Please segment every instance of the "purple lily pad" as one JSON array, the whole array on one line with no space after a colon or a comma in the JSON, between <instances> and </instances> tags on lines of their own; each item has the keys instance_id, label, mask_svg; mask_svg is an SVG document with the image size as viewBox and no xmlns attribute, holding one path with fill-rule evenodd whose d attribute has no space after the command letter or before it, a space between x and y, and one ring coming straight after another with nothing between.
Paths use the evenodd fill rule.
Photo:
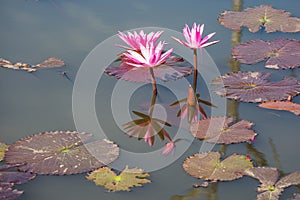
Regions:
<instances>
[{"instance_id":1,"label":"purple lily pad","mask_svg":"<svg viewBox=\"0 0 300 200\"><path fill-rule=\"evenodd\" d=\"M277 100L284 100L291 96L299 95L300 91L300 86L299 82L295 79L291 78L286 78L278 82L268 82L267 78L272 74L265 74L261 72L237 72L233 73L226 74L217 78L213 80L213 85L222 86L222 88L215 91L218 95L220 95L230 99L234 99L239 101L250 102L259 102Z\"/></svg>"},{"instance_id":2,"label":"purple lily pad","mask_svg":"<svg viewBox=\"0 0 300 200\"><path fill-rule=\"evenodd\" d=\"M219 117L200 120L197 123L191 124L190 129L194 137L206 140L204 141L211 142L221 144L225 144L238 143L242 142L249 141L257 135L253 130L248 129L254 124L248 121L242 120L233 124L233 118L229 118L225 116L226 117Z\"/></svg>"},{"instance_id":3,"label":"purple lily pad","mask_svg":"<svg viewBox=\"0 0 300 200\"><path fill-rule=\"evenodd\" d=\"M9 164L19 164L26 163L26 165L19 167L20 170L40 174L54 174L58 175L69 174L73 174L87 172L113 162L119 156L119 147L106 139L88 142L94 137L91 134L81 133L73 131L56 131L54 132L47 132L36 134L20 140L11 145L6 153L6 162Z\"/></svg>"},{"instance_id":4,"label":"purple lily pad","mask_svg":"<svg viewBox=\"0 0 300 200\"><path fill-rule=\"evenodd\" d=\"M8 183L21 184L26 182L35 178L36 175L32 173L26 172L12 172L9 171L5 172L0 172L0 182L4 183Z\"/></svg>"},{"instance_id":5,"label":"purple lily pad","mask_svg":"<svg viewBox=\"0 0 300 200\"><path fill-rule=\"evenodd\" d=\"M183 60L180 58L172 56L172 57L163 64L159 66L153 68L153 72L155 77L165 82L167 81L174 80L178 79L191 74L192 72L192 67L190 66L182 66ZM109 67L105 69L106 73L111 76L115 76L116 78L128 81L135 82L151 82L151 76L149 68L135 67L129 66L123 63L118 67Z\"/></svg>"},{"instance_id":6,"label":"purple lily pad","mask_svg":"<svg viewBox=\"0 0 300 200\"><path fill-rule=\"evenodd\" d=\"M255 168L248 169L244 172L249 176L250 176L259 180L261 184L258 188L258 192L259 194L257 196L258 200L278 200L280 195L284 190L284 189L293 185L299 185L300 183L300 172L295 172L283 177L278 182L278 172L276 168L257 167Z\"/></svg>"},{"instance_id":7,"label":"purple lily pad","mask_svg":"<svg viewBox=\"0 0 300 200\"><path fill-rule=\"evenodd\" d=\"M269 41L255 40L244 43L237 46L233 48L232 52L232 56L240 62L247 64L252 64L268 59L265 66L266 68L279 69L284 69L300 67L300 41L296 40L286 39L279 38L281 39L277 39Z\"/></svg>"},{"instance_id":8,"label":"purple lily pad","mask_svg":"<svg viewBox=\"0 0 300 200\"><path fill-rule=\"evenodd\" d=\"M265 27L265 30L267 33L279 31L286 32L300 32L300 19L295 17L290 17L291 13L287 12L283 10L278 10L273 8L269 5L262 5L254 8L247 8L241 12L233 11L225 11L219 15L219 20L220 24L230 29L235 30L240 30L241 26L248 27L250 32L257 32L262 26Z\"/></svg>"},{"instance_id":9,"label":"purple lily pad","mask_svg":"<svg viewBox=\"0 0 300 200\"><path fill-rule=\"evenodd\" d=\"M12 189L12 185L10 184L0 184L0 199L3 200L13 200L17 198L23 194L23 191L19 191L15 189Z\"/></svg>"}]
</instances>

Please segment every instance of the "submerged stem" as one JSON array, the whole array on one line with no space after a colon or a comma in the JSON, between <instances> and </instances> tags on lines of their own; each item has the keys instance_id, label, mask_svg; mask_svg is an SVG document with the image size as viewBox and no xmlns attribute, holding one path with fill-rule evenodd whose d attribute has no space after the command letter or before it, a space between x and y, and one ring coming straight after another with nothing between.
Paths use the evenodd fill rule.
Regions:
<instances>
[{"instance_id":1,"label":"submerged stem","mask_svg":"<svg viewBox=\"0 0 300 200\"><path fill-rule=\"evenodd\" d=\"M149 112L149 115L152 119L152 116L154 108L156 102L157 92L156 94L153 90L153 94L152 98Z\"/></svg>"},{"instance_id":2,"label":"submerged stem","mask_svg":"<svg viewBox=\"0 0 300 200\"><path fill-rule=\"evenodd\" d=\"M196 92L197 80L197 73L198 75L197 68L197 49L194 49L194 57L193 55L194 61L194 75L193 86L194 92Z\"/></svg>"},{"instance_id":3,"label":"submerged stem","mask_svg":"<svg viewBox=\"0 0 300 200\"><path fill-rule=\"evenodd\" d=\"M150 67L149 70L150 70L151 80L153 91L154 94L157 94L157 90L156 81L154 75L153 68Z\"/></svg>"}]
</instances>

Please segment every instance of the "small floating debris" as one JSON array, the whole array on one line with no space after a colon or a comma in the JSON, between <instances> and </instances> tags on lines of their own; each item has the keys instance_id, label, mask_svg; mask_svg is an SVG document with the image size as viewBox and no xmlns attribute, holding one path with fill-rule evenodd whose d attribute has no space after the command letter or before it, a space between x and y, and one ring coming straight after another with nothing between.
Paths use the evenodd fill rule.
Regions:
<instances>
[{"instance_id":1,"label":"small floating debris","mask_svg":"<svg viewBox=\"0 0 300 200\"><path fill-rule=\"evenodd\" d=\"M41 68L52 68L61 67L65 66L65 63L61 59L53 57L50 57L41 63L36 65L33 65L25 63L20 62L14 63L11 62L2 58L0 58L0 66L4 68L6 68L18 70L23 70L29 72L34 72Z\"/></svg>"}]
</instances>

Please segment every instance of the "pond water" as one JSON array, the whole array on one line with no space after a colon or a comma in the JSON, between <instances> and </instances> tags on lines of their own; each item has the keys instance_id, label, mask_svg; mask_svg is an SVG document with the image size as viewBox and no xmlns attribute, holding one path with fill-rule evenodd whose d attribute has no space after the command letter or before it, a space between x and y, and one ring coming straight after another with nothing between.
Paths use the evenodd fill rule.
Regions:
<instances>
[{"instance_id":1,"label":"pond water","mask_svg":"<svg viewBox=\"0 0 300 200\"><path fill-rule=\"evenodd\" d=\"M222 74L229 72L233 68L230 62L232 31L220 25L216 19L223 10L232 10L232 1L220 1L216 0L191 2L187 1L127 1L103 1L89 0L85 1L29 0L2 0L0 6L0 22L1 26L0 41L0 57L15 62L38 63L49 57L60 57L67 63L67 68L47 69L31 73L0 68L0 89L1 93L0 104L0 141L10 144L21 138L40 132L55 130L76 130L72 110L72 96L74 81L82 62L94 47L117 32L142 27L161 27L181 32L184 24L205 23L205 33L218 32L214 38L222 42L209 47L207 51ZM163 168L151 172L152 183L139 188L134 188L131 193L123 192L109 193L104 189L85 179L86 174L67 176L39 176L34 180L15 188L26 191L19 199L25 200L48 199L66 200L97 199L105 200L122 199L174 199L192 199L223 200L242 199L249 200L256 199L257 180L246 177L230 182L213 183L207 188L193 188L192 185L201 181L186 174L182 167L182 162L188 157L200 151L201 141L194 140L184 154L171 164ZM226 156L236 153L252 155L257 164L275 167L285 174L299 170L300 163L299 154L300 128L299 117L288 112L263 109L252 103L238 103L227 101L227 114L251 121L255 124L254 129L258 136L252 145L245 143L224 146L216 145L213 150L224 152ZM145 142L127 137L115 123L111 109L112 91L117 82L122 82L126 87L137 88L132 95L127 106L119 93L120 104L128 108L128 112L135 110L143 111L143 106L149 105L151 98L151 83L147 85L122 81L103 75L100 80L94 100L98 119L106 136L127 151L142 153L152 151ZM243 8L257 6L261 4L269 4L278 9L283 9L298 17L300 4L299 0L280 1L262 0L258 2L248 0L243 2ZM260 71L272 73L271 80L279 80L286 76L292 76L299 80L300 70L277 70L264 69L264 62L253 65L240 65L241 71ZM270 40L277 38L287 38L300 39L300 33L274 33L268 34L263 31L252 33L243 28L241 42L256 39ZM177 99L168 87L175 83L171 81L166 84L162 83L158 86L159 96L157 102L167 106ZM205 82L200 76L199 85L202 99L211 99ZM295 192L299 192L299 188L293 187L285 190L282 199L287 199ZM156 139L153 149L160 149L165 143ZM135 162L123 158L121 162L134 168ZM170 121L177 120L171 113L163 113ZM89 127L86 131L97 135L97 128ZM70 80L60 74L62 70L67 72ZM300 104L300 97L294 97L293 101ZM187 88L186 83L182 82L181 88ZM192 77L188 76L186 80L191 82ZM209 107L204 107L210 116ZM81 95L84 101L85 93ZM176 132L176 128L170 130Z\"/></svg>"}]
</instances>

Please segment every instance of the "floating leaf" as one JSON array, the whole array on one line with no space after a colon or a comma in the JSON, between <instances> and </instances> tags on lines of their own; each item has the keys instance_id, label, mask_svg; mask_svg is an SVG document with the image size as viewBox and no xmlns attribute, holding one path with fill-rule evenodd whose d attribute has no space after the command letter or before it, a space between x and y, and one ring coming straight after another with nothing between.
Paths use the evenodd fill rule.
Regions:
<instances>
[{"instance_id":1,"label":"floating leaf","mask_svg":"<svg viewBox=\"0 0 300 200\"><path fill-rule=\"evenodd\" d=\"M26 165L19 168L21 170L41 174L55 174L59 175L68 174L73 174L87 172L113 162L118 157L119 151L118 146L105 139L87 142L93 138L92 134L80 133L73 131L56 131L54 132L47 132L36 134L16 142L9 147L6 153L6 162L9 164L19 164L26 163Z\"/></svg>"},{"instance_id":2,"label":"floating leaf","mask_svg":"<svg viewBox=\"0 0 300 200\"><path fill-rule=\"evenodd\" d=\"M5 153L8 147L9 146L5 144L0 142L0 161L2 161L5 155Z\"/></svg>"},{"instance_id":3,"label":"floating leaf","mask_svg":"<svg viewBox=\"0 0 300 200\"><path fill-rule=\"evenodd\" d=\"M264 60L269 58L266 63L265 67L275 69L286 69L291 68L300 67L300 41L296 40L286 39L279 38L281 39L276 39L271 41L255 40L250 41L239 45L234 47L232 51L232 56L240 62L247 64L253 64Z\"/></svg>"},{"instance_id":4,"label":"floating leaf","mask_svg":"<svg viewBox=\"0 0 300 200\"><path fill-rule=\"evenodd\" d=\"M288 175L282 178L277 182L276 182L278 178L278 172L276 168L258 167L254 168L248 169L244 172L248 175L259 180L261 184L258 188L258 190L259 194L257 196L258 200L275 200L279 199L279 197L284 190L284 188L286 188L293 185L299 185L300 183L300 172L295 172Z\"/></svg>"},{"instance_id":5,"label":"floating leaf","mask_svg":"<svg viewBox=\"0 0 300 200\"><path fill-rule=\"evenodd\" d=\"M3 166L2 164L0 174L0 183L18 184L21 184L33 179L37 176L36 175L32 173L26 172L12 171L8 171L8 169L13 168L16 166L5 165ZM5 170L7 171L2 171Z\"/></svg>"},{"instance_id":6,"label":"floating leaf","mask_svg":"<svg viewBox=\"0 0 300 200\"><path fill-rule=\"evenodd\" d=\"M175 80L191 74L192 70L192 66L184 66L178 65L183 62L183 60L178 58L179 57L172 56L166 63L152 69L155 77L163 81L166 81ZM109 67L105 69L105 71L108 75L117 77L119 79L135 82L151 82L151 76L149 68L135 67L129 66L121 63L120 67Z\"/></svg>"},{"instance_id":7,"label":"floating leaf","mask_svg":"<svg viewBox=\"0 0 300 200\"><path fill-rule=\"evenodd\" d=\"M196 154L190 157L184 161L183 166L184 170L189 174L194 177L199 178L204 180L221 181L228 181L240 178L244 175L244 170L253 167L252 163L246 156L234 154L220 162L220 154L217 152L210 152L208 153L204 153Z\"/></svg>"},{"instance_id":8,"label":"floating leaf","mask_svg":"<svg viewBox=\"0 0 300 200\"><path fill-rule=\"evenodd\" d=\"M15 189L12 189L12 185L8 184L0 184L0 199L3 200L13 200L22 195L23 191L19 191Z\"/></svg>"},{"instance_id":9,"label":"floating leaf","mask_svg":"<svg viewBox=\"0 0 300 200\"><path fill-rule=\"evenodd\" d=\"M133 187L142 186L142 184L152 182L149 180L145 178L149 176L149 174L147 173L143 173L143 170L137 168L129 169L127 165L126 168L118 175L114 172L108 167L104 167L96 170L90 173L86 178L95 182L96 185L100 185L103 186L109 190L107 191L113 191L111 192L120 191L130 191L130 188Z\"/></svg>"},{"instance_id":10,"label":"floating leaf","mask_svg":"<svg viewBox=\"0 0 300 200\"><path fill-rule=\"evenodd\" d=\"M270 102L265 102L258 105L259 107L264 108L278 110L282 110L289 111L295 114L296 115L300 115L300 104L293 103L289 101L268 101Z\"/></svg>"},{"instance_id":11,"label":"floating leaf","mask_svg":"<svg viewBox=\"0 0 300 200\"><path fill-rule=\"evenodd\" d=\"M36 175L32 173L26 172L14 172L9 171L5 172L0 172L0 182L4 183L8 183L21 184L26 182L35 178Z\"/></svg>"},{"instance_id":12,"label":"floating leaf","mask_svg":"<svg viewBox=\"0 0 300 200\"><path fill-rule=\"evenodd\" d=\"M284 100L291 96L294 96L300 93L300 85L296 79L290 78L286 78L278 82L268 82L267 79L271 74L265 74L261 72L240 72L226 74L217 78L212 81L214 85L222 86L222 88L216 91L217 94L225 97L230 99L234 99L239 101L250 102L258 102L276 100Z\"/></svg>"},{"instance_id":13,"label":"floating leaf","mask_svg":"<svg viewBox=\"0 0 300 200\"><path fill-rule=\"evenodd\" d=\"M33 66L31 67L38 68L53 68L65 66L65 65L64 61L59 58L51 57L47 59L41 63Z\"/></svg>"},{"instance_id":14,"label":"floating leaf","mask_svg":"<svg viewBox=\"0 0 300 200\"><path fill-rule=\"evenodd\" d=\"M248 121L242 120L233 124L233 118L229 118L225 116L226 117L219 117L200 120L196 123L191 124L190 129L194 137L206 140L204 141L211 142L221 144L227 144L243 142L248 141L255 137L256 133L252 130L248 130L254 124Z\"/></svg>"},{"instance_id":15,"label":"floating leaf","mask_svg":"<svg viewBox=\"0 0 300 200\"><path fill-rule=\"evenodd\" d=\"M18 62L14 64L11 62L7 60L0 58L0 66L6 68L18 70L24 70L28 72L34 72L38 69L36 68L49 68L60 67L65 66L65 64L62 60L58 58L51 57L41 63L36 65L33 65L25 63Z\"/></svg>"},{"instance_id":16,"label":"floating leaf","mask_svg":"<svg viewBox=\"0 0 300 200\"><path fill-rule=\"evenodd\" d=\"M273 8L269 5L262 5L254 8L246 8L243 12L229 11L225 11L219 15L219 20L220 24L230 29L235 30L240 30L241 26L248 27L250 32L257 32L263 25L267 33L279 31L286 32L300 32L300 19L295 17L291 17L289 12L285 12L284 10L278 10Z\"/></svg>"},{"instance_id":17,"label":"floating leaf","mask_svg":"<svg viewBox=\"0 0 300 200\"><path fill-rule=\"evenodd\" d=\"M152 146L154 142L156 133L157 134L163 142L166 136L170 142L172 140L170 136L166 130L160 125L162 124L168 126L172 126L169 123L164 121L136 111L133 111L134 114L140 117L141 117L141 119L137 119L126 123L123 125L126 133L132 137L136 136L140 140L144 138L145 142L148 142L150 146Z\"/></svg>"}]
</instances>

